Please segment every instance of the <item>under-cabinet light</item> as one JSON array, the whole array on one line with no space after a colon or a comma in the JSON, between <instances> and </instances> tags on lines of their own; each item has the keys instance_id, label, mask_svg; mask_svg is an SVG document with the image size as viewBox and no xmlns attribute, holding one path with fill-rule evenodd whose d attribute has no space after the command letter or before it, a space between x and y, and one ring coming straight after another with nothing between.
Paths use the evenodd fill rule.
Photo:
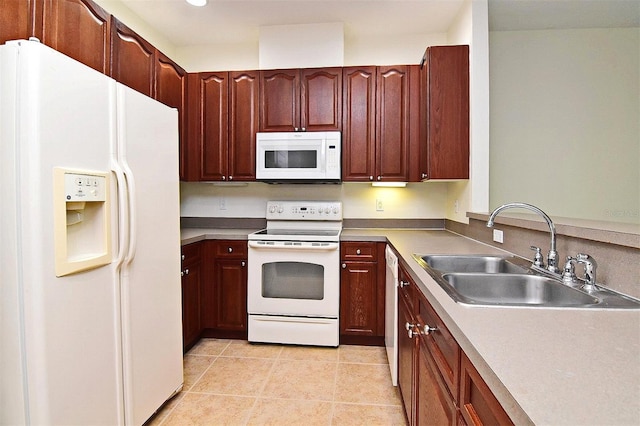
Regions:
<instances>
[{"instance_id":1,"label":"under-cabinet light","mask_svg":"<svg viewBox=\"0 0 640 426\"><path fill-rule=\"evenodd\" d=\"M197 6L199 7L204 6L207 4L207 0L186 0L190 5Z\"/></svg>"},{"instance_id":2,"label":"under-cabinet light","mask_svg":"<svg viewBox=\"0 0 640 426\"><path fill-rule=\"evenodd\" d=\"M398 187L398 188L402 187L406 187L407 183L408 182L372 182L371 185L375 187Z\"/></svg>"}]
</instances>

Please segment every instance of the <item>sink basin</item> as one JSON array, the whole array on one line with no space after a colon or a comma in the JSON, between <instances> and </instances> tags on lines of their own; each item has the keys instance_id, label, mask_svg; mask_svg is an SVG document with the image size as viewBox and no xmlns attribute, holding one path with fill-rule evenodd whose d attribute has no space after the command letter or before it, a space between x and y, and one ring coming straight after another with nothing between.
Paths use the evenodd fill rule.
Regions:
<instances>
[{"instance_id":1,"label":"sink basin","mask_svg":"<svg viewBox=\"0 0 640 426\"><path fill-rule=\"evenodd\" d=\"M635 309L640 309L640 300L631 297L607 288L599 286L593 291L588 292L562 283L560 278L555 278L544 273L539 273L525 266L526 261L515 257L486 255L433 255L413 254L413 258L440 286L457 303L481 306L569 307L578 308Z\"/></svg>"},{"instance_id":2,"label":"sink basin","mask_svg":"<svg viewBox=\"0 0 640 426\"><path fill-rule=\"evenodd\" d=\"M569 287L557 281L542 276L521 274L485 274L463 273L448 273L441 276L448 285L450 291L445 290L455 299L461 303L487 305L513 305L522 306L535 305L551 307L571 307L591 305L597 305L600 300L588 294Z\"/></svg>"},{"instance_id":3,"label":"sink basin","mask_svg":"<svg viewBox=\"0 0 640 426\"><path fill-rule=\"evenodd\" d=\"M479 273L519 273L523 274L527 272L526 268L518 266L508 260L508 257L477 255L424 255L414 254L413 256L423 268L426 265L443 273L450 272Z\"/></svg>"}]
</instances>

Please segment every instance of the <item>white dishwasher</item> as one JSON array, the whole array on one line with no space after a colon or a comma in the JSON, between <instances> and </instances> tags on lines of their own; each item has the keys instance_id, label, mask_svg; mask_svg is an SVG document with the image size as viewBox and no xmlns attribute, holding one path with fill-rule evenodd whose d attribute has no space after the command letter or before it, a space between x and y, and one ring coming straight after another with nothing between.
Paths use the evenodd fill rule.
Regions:
<instances>
[{"instance_id":1,"label":"white dishwasher","mask_svg":"<svg viewBox=\"0 0 640 426\"><path fill-rule=\"evenodd\" d=\"M385 251L386 267L385 302L385 344L393 386L397 386L397 318L398 270L398 258L388 244Z\"/></svg>"}]
</instances>

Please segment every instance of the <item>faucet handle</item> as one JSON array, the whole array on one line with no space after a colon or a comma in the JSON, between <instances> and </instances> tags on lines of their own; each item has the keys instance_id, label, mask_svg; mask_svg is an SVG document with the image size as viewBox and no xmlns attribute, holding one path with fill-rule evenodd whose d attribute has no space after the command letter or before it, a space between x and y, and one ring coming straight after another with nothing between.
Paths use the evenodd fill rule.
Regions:
<instances>
[{"instance_id":1,"label":"faucet handle","mask_svg":"<svg viewBox=\"0 0 640 426\"><path fill-rule=\"evenodd\" d=\"M576 261L579 263L584 265L585 277L585 284L584 288L588 290L594 288L596 284L596 275L597 263L594 258L587 254L580 253L576 255Z\"/></svg>"},{"instance_id":2,"label":"faucet handle","mask_svg":"<svg viewBox=\"0 0 640 426\"><path fill-rule=\"evenodd\" d=\"M576 284L577 279L575 273L575 268L574 264L577 259L570 256L567 256L562 277L564 283L570 285Z\"/></svg>"},{"instance_id":3,"label":"faucet handle","mask_svg":"<svg viewBox=\"0 0 640 426\"><path fill-rule=\"evenodd\" d=\"M530 246L530 250L535 250L534 260L533 265L538 266L536 267L544 268L544 259L540 248L535 246Z\"/></svg>"}]
</instances>

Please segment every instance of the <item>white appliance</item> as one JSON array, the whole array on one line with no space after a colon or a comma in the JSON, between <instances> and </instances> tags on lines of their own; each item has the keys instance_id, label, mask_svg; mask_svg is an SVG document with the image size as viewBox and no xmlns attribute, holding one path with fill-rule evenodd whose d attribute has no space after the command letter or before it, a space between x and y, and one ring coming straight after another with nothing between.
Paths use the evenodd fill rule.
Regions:
<instances>
[{"instance_id":1,"label":"white appliance","mask_svg":"<svg viewBox=\"0 0 640 426\"><path fill-rule=\"evenodd\" d=\"M310 182L339 183L341 178L341 132L333 131L325 132L274 132L256 133L256 180L281 183L301 183Z\"/></svg>"},{"instance_id":2,"label":"white appliance","mask_svg":"<svg viewBox=\"0 0 640 426\"><path fill-rule=\"evenodd\" d=\"M253 342L265 342L338 347L339 343L339 304L340 282L339 257L339 239L342 227L342 210L340 202L308 201L268 201L267 206L267 229L248 235L248 341Z\"/></svg>"},{"instance_id":3,"label":"white appliance","mask_svg":"<svg viewBox=\"0 0 640 426\"><path fill-rule=\"evenodd\" d=\"M35 41L12 41L0 47L0 198L1 309L0 424L103 425L141 425L182 386L181 307L177 112Z\"/></svg>"},{"instance_id":4,"label":"white appliance","mask_svg":"<svg viewBox=\"0 0 640 426\"><path fill-rule=\"evenodd\" d=\"M385 344L392 381L393 386L397 386L398 374L398 342L397 329L398 316L397 312L398 302L398 259L391 247L387 245L385 251L386 269L385 300Z\"/></svg>"}]
</instances>

